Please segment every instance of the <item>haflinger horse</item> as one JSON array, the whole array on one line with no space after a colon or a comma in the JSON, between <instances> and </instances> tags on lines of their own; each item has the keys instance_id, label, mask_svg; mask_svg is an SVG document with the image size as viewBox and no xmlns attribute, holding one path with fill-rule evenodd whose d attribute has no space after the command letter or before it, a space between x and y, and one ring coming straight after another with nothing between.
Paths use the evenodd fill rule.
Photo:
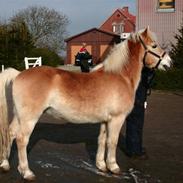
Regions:
<instances>
[{"instance_id":1,"label":"haflinger horse","mask_svg":"<svg viewBox=\"0 0 183 183\"><path fill-rule=\"evenodd\" d=\"M8 171L10 167L8 160L13 139L16 139L19 161L18 170L24 179L31 180L35 178L34 173L30 170L27 158L27 146L32 132L41 115L45 112L66 120L72 123L78 124L89 123L101 123L101 126L98 139L98 148L96 158L96 166L102 171L108 171L117 174L121 171L116 161L116 150L119 134L126 117L131 111L134 104L135 93L138 86L143 66L154 69L155 68L164 70L171 66L171 60L169 56L157 43L154 34L147 28L136 33L132 33L130 37L122 43L115 45L102 64L96 67L93 72L87 73L77 73L61 70L61 69L44 66L33 68L20 72L12 68L6 70L0 74L0 138L0 152L1 168ZM14 110L14 119L9 123L7 113L8 103L6 98L8 88L12 94ZM107 155L104 155L107 147ZM8 87L10 85L13 87Z\"/></svg>"}]
</instances>

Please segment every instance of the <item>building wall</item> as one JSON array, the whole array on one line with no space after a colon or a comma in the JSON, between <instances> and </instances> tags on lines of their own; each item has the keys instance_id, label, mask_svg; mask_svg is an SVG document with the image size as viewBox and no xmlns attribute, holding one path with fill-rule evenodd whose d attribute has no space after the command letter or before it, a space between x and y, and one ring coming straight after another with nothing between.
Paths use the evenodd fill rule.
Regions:
<instances>
[{"instance_id":1,"label":"building wall","mask_svg":"<svg viewBox=\"0 0 183 183\"><path fill-rule=\"evenodd\" d=\"M122 22L124 26L124 32L131 32L135 31L135 26L124 16L117 10L118 11L115 11L113 15L110 17L109 18L106 22L103 22L105 23L101 25L100 29L108 31L113 32L113 30L112 26L114 22L116 23L120 23Z\"/></svg>"},{"instance_id":2,"label":"building wall","mask_svg":"<svg viewBox=\"0 0 183 183\"><path fill-rule=\"evenodd\" d=\"M174 36L181 24L183 20L183 0L175 0L175 11L171 12L159 12L157 7L158 3L158 0L137 0L137 20L136 29L139 30L144 28L148 26L149 25L151 30L157 34L158 39L159 44L168 50L170 50L170 42L176 43L175 42Z\"/></svg>"},{"instance_id":3,"label":"building wall","mask_svg":"<svg viewBox=\"0 0 183 183\"><path fill-rule=\"evenodd\" d=\"M120 41L120 37L119 36L107 34L96 30L97 29L93 29L93 30L77 36L67 41L67 57L66 64L74 64L75 62L75 56L82 46L82 44L84 41L87 45L87 50L92 54L93 62L96 64L100 62L105 58L108 53L108 49L116 43Z\"/></svg>"},{"instance_id":4,"label":"building wall","mask_svg":"<svg viewBox=\"0 0 183 183\"><path fill-rule=\"evenodd\" d=\"M131 16L128 11L128 7L125 7L121 9L117 9L101 26L100 29L108 31L113 32L113 24L116 23L116 24L121 23L124 25L124 32L134 32L135 30L135 24L133 24L130 20L129 22L129 17L124 16L122 13L123 11L127 16Z\"/></svg>"}]
</instances>

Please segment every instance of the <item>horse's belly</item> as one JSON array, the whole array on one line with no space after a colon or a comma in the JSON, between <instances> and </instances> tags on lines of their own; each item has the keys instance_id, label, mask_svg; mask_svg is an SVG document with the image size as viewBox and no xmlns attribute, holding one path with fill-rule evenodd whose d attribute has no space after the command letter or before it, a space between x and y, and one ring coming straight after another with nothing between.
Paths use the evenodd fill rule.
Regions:
<instances>
[{"instance_id":1,"label":"horse's belly","mask_svg":"<svg viewBox=\"0 0 183 183\"><path fill-rule=\"evenodd\" d=\"M107 121L107 117L106 116L102 116L91 113L83 113L80 111L76 110L76 111L71 109L69 110L65 110L59 111L53 108L51 108L47 110L46 113L50 115L56 119L62 120L63 122L63 119L67 121L66 122L78 123L82 124L83 123L98 123L103 121Z\"/></svg>"}]
</instances>

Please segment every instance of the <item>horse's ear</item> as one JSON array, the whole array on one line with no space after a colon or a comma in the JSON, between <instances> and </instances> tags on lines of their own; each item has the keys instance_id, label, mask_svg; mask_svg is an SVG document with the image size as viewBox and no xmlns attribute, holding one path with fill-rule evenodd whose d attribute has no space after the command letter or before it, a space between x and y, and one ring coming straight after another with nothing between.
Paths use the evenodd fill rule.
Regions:
<instances>
[{"instance_id":1,"label":"horse's ear","mask_svg":"<svg viewBox=\"0 0 183 183\"><path fill-rule=\"evenodd\" d=\"M147 37L150 30L149 26L147 26L143 32L142 35L145 37Z\"/></svg>"}]
</instances>

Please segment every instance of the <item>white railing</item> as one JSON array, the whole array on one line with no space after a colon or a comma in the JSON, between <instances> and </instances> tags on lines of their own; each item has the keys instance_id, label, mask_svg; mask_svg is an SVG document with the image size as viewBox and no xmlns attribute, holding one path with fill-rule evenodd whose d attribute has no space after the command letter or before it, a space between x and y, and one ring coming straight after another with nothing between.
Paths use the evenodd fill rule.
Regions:
<instances>
[{"instance_id":1,"label":"white railing","mask_svg":"<svg viewBox=\"0 0 183 183\"><path fill-rule=\"evenodd\" d=\"M25 69L29 69L31 65L32 67L41 66L42 64L42 58L40 57L29 57L31 58L25 57L24 59L25 65Z\"/></svg>"},{"instance_id":2,"label":"white railing","mask_svg":"<svg viewBox=\"0 0 183 183\"><path fill-rule=\"evenodd\" d=\"M1 66L1 71L3 72L5 69L4 65Z\"/></svg>"}]
</instances>

